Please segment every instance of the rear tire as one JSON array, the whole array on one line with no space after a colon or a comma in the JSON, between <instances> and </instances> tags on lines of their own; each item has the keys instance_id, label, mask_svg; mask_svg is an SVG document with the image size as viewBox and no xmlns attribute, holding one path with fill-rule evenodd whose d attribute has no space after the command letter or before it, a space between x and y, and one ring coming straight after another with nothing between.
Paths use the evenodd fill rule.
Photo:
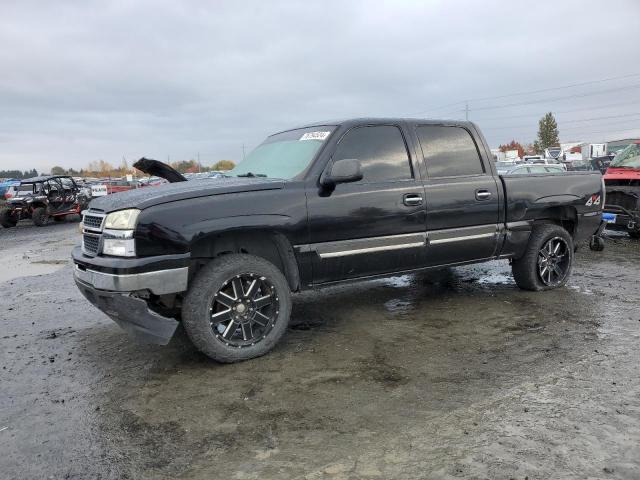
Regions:
<instances>
[{"instance_id":1,"label":"rear tire","mask_svg":"<svg viewBox=\"0 0 640 480\"><path fill-rule=\"evenodd\" d=\"M11 228L16 226L17 224L17 220L13 218L11 214L11 210L10 210L6 208L2 208L4 209L0 209L0 225L1 225L5 228Z\"/></svg>"},{"instance_id":2,"label":"rear tire","mask_svg":"<svg viewBox=\"0 0 640 480\"><path fill-rule=\"evenodd\" d=\"M640 239L640 230L629 230L628 232L630 237L633 239Z\"/></svg>"},{"instance_id":3,"label":"rear tire","mask_svg":"<svg viewBox=\"0 0 640 480\"><path fill-rule=\"evenodd\" d=\"M44 207L38 207L33 210L32 215L33 224L39 227L44 226L48 223L49 217Z\"/></svg>"},{"instance_id":4,"label":"rear tire","mask_svg":"<svg viewBox=\"0 0 640 480\"><path fill-rule=\"evenodd\" d=\"M265 259L247 254L227 254L214 259L201 269L194 279L184 300L182 310L182 321L187 334L198 350L218 362L231 363L258 357L270 351L284 334L288 326L291 310L291 294L287 280L279 269Z\"/></svg>"},{"instance_id":5,"label":"rear tire","mask_svg":"<svg viewBox=\"0 0 640 480\"><path fill-rule=\"evenodd\" d=\"M553 289L565 285L570 275L574 256L574 248L572 236L563 228L554 224L542 224L534 227L526 249L524 255L512 262L512 270L516 284L522 289L536 291Z\"/></svg>"}]
</instances>

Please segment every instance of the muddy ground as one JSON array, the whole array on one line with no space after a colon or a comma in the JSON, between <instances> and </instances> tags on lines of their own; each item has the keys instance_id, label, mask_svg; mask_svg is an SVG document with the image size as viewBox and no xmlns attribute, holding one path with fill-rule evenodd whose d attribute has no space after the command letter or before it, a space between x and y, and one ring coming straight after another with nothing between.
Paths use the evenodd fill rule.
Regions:
<instances>
[{"instance_id":1,"label":"muddy ground","mask_svg":"<svg viewBox=\"0 0 640 480\"><path fill-rule=\"evenodd\" d=\"M640 243L612 234L603 253L580 249L573 276L567 288L545 293L522 292L514 286L506 261L448 270L438 274L407 276L343 286L296 296L291 326L283 342L269 356L235 365L217 365L193 349L182 332L167 348L136 345L112 322L82 298L74 286L68 258L72 246L78 242L77 222L34 228L27 222L0 234L0 479L21 479L361 479L477 478L481 479L640 478Z\"/></svg>"}]
</instances>

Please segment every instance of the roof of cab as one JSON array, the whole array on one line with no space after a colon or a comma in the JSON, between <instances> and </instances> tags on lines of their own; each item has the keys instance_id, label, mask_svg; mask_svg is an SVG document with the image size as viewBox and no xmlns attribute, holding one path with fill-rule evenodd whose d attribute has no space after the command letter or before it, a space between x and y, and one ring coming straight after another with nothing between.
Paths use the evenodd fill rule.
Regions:
<instances>
[{"instance_id":1,"label":"roof of cab","mask_svg":"<svg viewBox=\"0 0 640 480\"><path fill-rule=\"evenodd\" d=\"M469 127L473 126L473 122L467 121L444 119L425 119L410 117L358 117L356 118L337 119L314 122L276 132L270 136L294 130L306 128L325 126L348 126L361 125L390 124L402 122L414 125L419 124L450 125L456 125Z\"/></svg>"}]
</instances>

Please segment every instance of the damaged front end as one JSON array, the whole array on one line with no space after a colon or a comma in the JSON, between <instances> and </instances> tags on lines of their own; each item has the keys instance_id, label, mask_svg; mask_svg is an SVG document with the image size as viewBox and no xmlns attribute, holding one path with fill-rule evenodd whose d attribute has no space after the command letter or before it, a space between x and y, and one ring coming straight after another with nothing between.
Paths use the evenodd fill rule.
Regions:
<instances>
[{"instance_id":1,"label":"damaged front end","mask_svg":"<svg viewBox=\"0 0 640 480\"><path fill-rule=\"evenodd\" d=\"M607 222L607 228L611 230L626 231L633 237L637 238L640 237L640 180L635 180L631 179L627 180L613 180L605 179L606 193L606 203L604 207L603 219Z\"/></svg>"},{"instance_id":2,"label":"damaged front end","mask_svg":"<svg viewBox=\"0 0 640 480\"><path fill-rule=\"evenodd\" d=\"M167 345L171 339L178 325L175 319L163 316L149 309L145 300L127 293L114 292L97 289L81 280L76 276L76 285L85 298L102 311L114 321L133 338L141 343L161 345Z\"/></svg>"}]
</instances>

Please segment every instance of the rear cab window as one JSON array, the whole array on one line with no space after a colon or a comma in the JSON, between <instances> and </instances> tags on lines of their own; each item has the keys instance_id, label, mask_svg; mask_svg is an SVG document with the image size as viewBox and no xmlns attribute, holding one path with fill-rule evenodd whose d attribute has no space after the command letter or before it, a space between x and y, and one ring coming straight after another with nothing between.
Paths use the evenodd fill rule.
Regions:
<instances>
[{"instance_id":1,"label":"rear cab window","mask_svg":"<svg viewBox=\"0 0 640 480\"><path fill-rule=\"evenodd\" d=\"M464 127L436 125L420 125L416 127L416 132L424 158L425 164L429 178L438 178L482 175L486 173L476 144L470 133Z\"/></svg>"}]
</instances>

